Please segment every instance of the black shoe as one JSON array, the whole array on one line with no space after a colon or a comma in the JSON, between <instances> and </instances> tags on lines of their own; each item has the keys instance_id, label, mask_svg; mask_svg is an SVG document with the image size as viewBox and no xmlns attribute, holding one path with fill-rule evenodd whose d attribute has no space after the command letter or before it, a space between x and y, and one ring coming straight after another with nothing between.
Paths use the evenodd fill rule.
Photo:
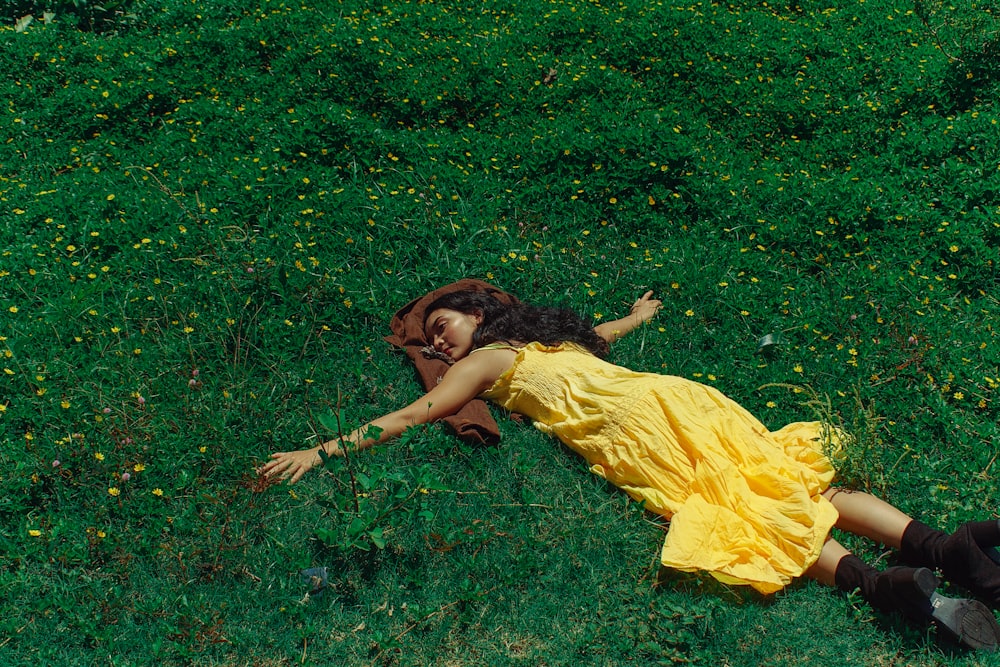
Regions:
<instances>
[{"instance_id":1,"label":"black shoe","mask_svg":"<svg viewBox=\"0 0 1000 667\"><path fill-rule=\"evenodd\" d=\"M974 600L948 598L936 592L939 581L932 571L926 568L892 567L879 572L853 555L846 555L840 562L835 573L836 586L846 591L860 590L863 597L876 609L884 612L900 614L913 623L922 627L932 624L940 629L942 635L967 648L990 651L995 650L1000 643L1000 628L991 610L981 602Z\"/></svg>"},{"instance_id":2,"label":"black shoe","mask_svg":"<svg viewBox=\"0 0 1000 667\"><path fill-rule=\"evenodd\" d=\"M947 580L968 590L991 607L1000 609L1000 555L996 548L1000 543L1000 525L995 521L965 523L951 535L932 529L918 521L911 521L901 539L900 558L909 564L939 569Z\"/></svg>"}]
</instances>

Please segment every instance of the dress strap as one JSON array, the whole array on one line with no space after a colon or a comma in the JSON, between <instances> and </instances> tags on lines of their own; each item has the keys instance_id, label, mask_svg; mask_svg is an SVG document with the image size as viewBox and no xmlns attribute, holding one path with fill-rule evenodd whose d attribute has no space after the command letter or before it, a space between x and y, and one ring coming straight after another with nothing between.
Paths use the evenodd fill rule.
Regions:
<instances>
[{"instance_id":1,"label":"dress strap","mask_svg":"<svg viewBox=\"0 0 1000 667\"><path fill-rule=\"evenodd\" d=\"M518 351L522 348L510 344L497 342L495 343L491 343L475 349L468 354L471 354L482 350L505 349L516 351Z\"/></svg>"}]
</instances>

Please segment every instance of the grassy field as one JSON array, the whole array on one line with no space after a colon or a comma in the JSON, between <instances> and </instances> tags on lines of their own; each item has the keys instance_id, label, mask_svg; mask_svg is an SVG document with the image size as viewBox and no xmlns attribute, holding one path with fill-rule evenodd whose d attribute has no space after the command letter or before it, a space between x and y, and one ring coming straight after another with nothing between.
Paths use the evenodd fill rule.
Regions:
<instances>
[{"instance_id":1,"label":"grassy field","mask_svg":"<svg viewBox=\"0 0 1000 667\"><path fill-rule=\"evenodd\" d=\"M800 581L769 599L693 576L662 576L656 562L666 525L588 472L582 461L533 428L498 416L504 440L497 448L466 445L438 426L410 430L401 442L351 457L356 490L341 459L293 487L260 485L253 470L272 451L304 447L331 434L332 413L355 426L421 395L410 363L383 341L394 310L433 287L467 276L490 281L530 301L566 305L597 321L618 316L647 288L667 306L655 321L615 346L612 360L637 369L681 375L719 387L775 428L793 420L828 418L856 436L839 463L842 483L871 490L937 527L998 515L1000 160L1000 20L993 2L928 0L784 1L488 0L480 3L234 0L86 3L5 2L0 54L5 109L0 117L0 583L0 663L7 665L832 665L991 665L1000 658L955 650L836 591ZM327 566L330 586L314 597L298 570ZM880 546L838 535L867 559L894 562Z\"/></svg>"}]
</instances>

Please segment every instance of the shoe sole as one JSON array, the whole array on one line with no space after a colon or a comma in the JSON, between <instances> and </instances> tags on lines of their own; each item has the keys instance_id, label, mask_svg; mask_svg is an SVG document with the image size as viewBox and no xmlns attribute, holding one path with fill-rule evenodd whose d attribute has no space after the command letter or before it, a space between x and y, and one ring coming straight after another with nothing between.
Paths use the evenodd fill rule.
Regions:
<instances>
[{"instance_id":1,"label":"shoe sole","mask_svg":"<svg viewBox=\"0 0 1000 667\"><path fill-rule=\"evenodd\" d=\"M964 646L974 650L995 651L1000 644L1000 626L990 608L976 600L950 598L937 593L938 579L928 568L919 568L914 574L913 582L930 604L930 619L953 640Z\"/></svg>"},{"instance_id":2,"label":"shoe sole","mask_svg":"<svg viewBox=\"0 0 1000 667\"><path fill-rule=\"evenodd\" d=\"M981 602L974 600L949 598L933 592L928 599L931 605L931 617L935 625L947 633L954 640L962 645L975 650L994 651L1000 643L1000 628L991 610Z\"/></svg>"}]
</instances>

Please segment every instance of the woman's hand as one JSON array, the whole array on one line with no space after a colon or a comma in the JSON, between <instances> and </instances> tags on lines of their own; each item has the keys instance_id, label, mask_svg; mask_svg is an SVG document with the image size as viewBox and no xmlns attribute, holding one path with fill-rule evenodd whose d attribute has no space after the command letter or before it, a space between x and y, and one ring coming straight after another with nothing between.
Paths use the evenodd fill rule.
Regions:
<instances>
[{"instance_id":1,"label":"woman's hand","mask_svg":"<svg viewBox=\"0 0 1000 667\"><path fill-rule=\"evenodd\" d=\"M648 291L633 304L630 311L631 314L639 319L639 322L645 322L655 316L662 306L662 301L652 298L653 290Z\"/></svg>"},{"instance_id":2,"label":"woman's hand","mask_svg":"<svg viewBox=\"0 0 1000 667\"><path fill-rule=\"evenodd\" d=\"M653 291L649 290L632 305L629 316L603 323L595 327L595 332L609 343L613 343L654 316L662 306L662 301L652 298Z\"/></svg>"},{"instance_id":3,"label":"woman's hand","mask_svg":"<svg viewBox=\"0 0 1000 667\"><path fill-rule=\"evenodd\" d=\"M318 447L305 450L273 453L270 457L270 461L258 468L257 473L269 478L277 476L281 480L288 479L290 484L294 484L309 470L322 464L322 460L319 451L322 447L329 456L342 456L343 452L338 443L331 440Z\"/></svg>"}]
</instances>

